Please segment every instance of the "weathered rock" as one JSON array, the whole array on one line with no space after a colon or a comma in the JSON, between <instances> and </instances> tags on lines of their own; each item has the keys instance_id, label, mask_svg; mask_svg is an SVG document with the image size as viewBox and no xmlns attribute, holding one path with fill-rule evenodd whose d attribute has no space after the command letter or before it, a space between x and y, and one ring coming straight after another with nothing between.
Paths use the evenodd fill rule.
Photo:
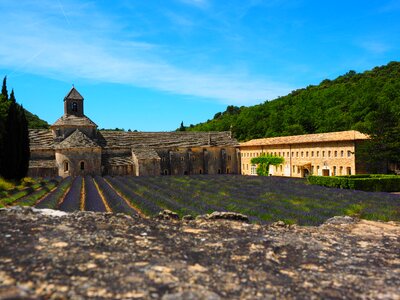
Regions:
<instances>
[{"instance_id":1,"label":"weathered rock","mask_svg":"<svg viewBox=\"0 0 400 300\"><path fill-rule=\"evenodd\" d=\"M249 220L248 216L239 213L231 212L213 212L213 213L205 215L203 217L208 220L229 220L245 222L249 222Z\"/></svg>"},{"instance_id":2,"label":"weathered rock","mask_svg":"<svg viewBox=\"0 0 400 300\"><path fill-rule=\"evenodd\" d=\"M359 219L348 216L336 216L329 219L324 222L325 225L333 225L350 224L358 223Z\"/></svg>"},{"instance_id":3,"label":"weathered rock","mask_svg":"<svg viewBox=\"0 0 400 300\"><path fill-rule=\"evenodd\" d=\"M195 220L195 217L191 215L186 215L182 217L183 222L184 221L188 221Z\"/></svg>"},{"instance_id":4,"label":"weathered rock","mask_svg":"<svg viewBox=\"0 0 400 300\"><path fill-rule=\"evenodd\" d=\"M204 218L192 222L170 221L161 221L145 218L119 217L113 214L78 212L59 216L55 213L45 213L27 208L0 210L0 299L226 299L400 299L400 223L357 220L348 223L332 224L316 227L288 226L266 226L217 219L211 221Z\"/></svg>"},{"instance_id":5,"label":"weathered rock","mask_svg":"<svg viewBox=\"0 0 400 300\"><path fill-rule=\"evenodd\" d=\"M169 210L164 210L160 212L159 213L156 218L158 219L165 220L179 220L179 215L176 213Z\"/></svg>"}]
</instances>

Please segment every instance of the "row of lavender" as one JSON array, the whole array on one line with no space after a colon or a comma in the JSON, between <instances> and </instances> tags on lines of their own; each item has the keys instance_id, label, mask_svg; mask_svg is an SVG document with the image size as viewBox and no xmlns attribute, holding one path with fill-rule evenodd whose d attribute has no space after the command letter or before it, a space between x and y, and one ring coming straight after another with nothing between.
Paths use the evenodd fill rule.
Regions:
<instances>
[{"instance_id":1,"label":"row of lavender","mask_svg":"<svg viewBox=\"0 0 400 300\"><path fill-rule=\"evenodd\" d=\"M161 209L168 209L178 212L181 216L188 213L194 215L208 213L212 211L234 211L246 214L254 221L263 223L283 220L289 223L296 223L304 225L317 225L323 223L326 219L338 215L348 215L377 220L400 220L400 196L384 193L377 193L349 190L342 190L309 185L301 179L274 177L257 177L234 175L220 176L212 176L196 175L194 176L136 177L104 177L107 181L137 207L147 214L152 215L156 213Z\"/></svg>"},{"instance_id":2,"label":"row of lavender","mask_svg":"<svg viewBox=\"0 0 400 300\"><path fill-rule=\"evenodd\" d=\"M36 203L35 207L40 208L45 208L58 209L64 211L71 212L81 210L100 212L112 211L118 213L125 213L131 215L137 215L137 211L133 207L133 206L117 193L102 177L98 176L94 178L90 176L81 177L80 175L76 177L68 177L61 181L57 188L50 192L37 203Z\"/></svg>"},{"instance_id":3,"label":"row of lavender","mask_svg":"<svg viewBox=\"0 0 400 300\"><path fill-rule=\"evenodd\" d=\"M234 211L246 214L254 221L263 223L283 220L289 223L295 223L307 225L316 225L335 215L354 215L369 219L392 220L400 220L400 200L399 196L383 193L372 193L350 190L343 190L307 185L304 180L288 178L238 176L234 175L220 176L190 176L134 177L124 176L114 177L106 176L66 178L57 187L35 206L40 207L56 208L66 211L84 210L97 211L110 211L135 215L138 211L145 215L155 215L165 208L176 212L181 216L188 214L195 215L209 213L215 211Z\"/></svg>"}]
</instances>

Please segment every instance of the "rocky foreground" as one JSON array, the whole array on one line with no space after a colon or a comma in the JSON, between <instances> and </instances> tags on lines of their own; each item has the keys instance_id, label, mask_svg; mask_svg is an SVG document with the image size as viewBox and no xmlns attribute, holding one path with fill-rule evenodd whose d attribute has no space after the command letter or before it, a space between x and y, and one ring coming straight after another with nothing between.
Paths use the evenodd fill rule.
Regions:
<instances>
[{"instance_id":1,"label":"rocky foreground","mask_svg":"<svg viewBox=\"0 0 400 300\"><path fill-rule=\"evenodd\" d=\"M280 222L267 226L249 224L242 221L214 220L204 218L183 221L169 220L167 215L163 220L137 218L107 213L80 212L69 214L53 211L14 208L0 211L0 299L106 299L283 299L330 299L334 298L353 299L400 299L400 223L361 221L346 217L335 217L319 227L287 226Z\"/></svg>"}]
</instances>

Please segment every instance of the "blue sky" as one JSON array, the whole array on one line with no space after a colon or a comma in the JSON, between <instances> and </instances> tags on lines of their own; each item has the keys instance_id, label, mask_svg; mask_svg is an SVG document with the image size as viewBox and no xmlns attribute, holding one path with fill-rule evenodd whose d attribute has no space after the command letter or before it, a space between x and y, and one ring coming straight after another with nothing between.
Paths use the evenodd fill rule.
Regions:
<instances>
[{"instance_id":1,"label":"blue sky","mask_svg":"<svg viewBox=\"0 0 400 300\"><path fill-rule=\"evenodd\" d=\"M295 0L233 0L229 1L203 0L166 0L162 1L124 0L79 0L0 0L1 21L0 58L0 76L8 75L8 89L14 88L17 100L27 109L51 123L63 114L63 99L73 84L85 98L85 113L102 128L121 128L145 131L164 131L176 129L182 120L186 126L212 118L216 112L225 110L227 105L253 105L285 95L295 89L318 83L326 78L333 79L349 70L362 71L400 59L400 0L337 0L333 1Z\"/></svg>"}]
</instances>

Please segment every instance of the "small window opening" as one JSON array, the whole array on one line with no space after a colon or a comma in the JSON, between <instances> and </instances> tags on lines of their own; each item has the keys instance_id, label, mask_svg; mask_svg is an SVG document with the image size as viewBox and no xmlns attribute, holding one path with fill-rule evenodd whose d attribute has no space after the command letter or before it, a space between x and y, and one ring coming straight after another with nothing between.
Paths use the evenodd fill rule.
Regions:
<instances>
[{"instance_id":1,"label":"small window opening","mask_svg":"<svg viewBox=\"0 0 400 300\"><path fill-rule=\"evenodd\" d=\"M221 174L221 169L218 169L218 174ZM248 170L248 165L247 168Z\"/></svg>"},{"instance_id":2,"label":"small window opening","mask_svg":"<svg viewBox=\"0 0 400 300\"><path fill-rule=\"evenodd\" d=\"M80 169L82 172L85 168L85 166L84 162L80 162Z\"/></svg>"},{"instance_id":3,"label":"small window opening","mask_svg":"<svg viewBox=\"0 0 400 300\"><path fill-rule=\"evenodd\" d=\"M68 172L69 170L69 164L70 163L66 162L64 164L64 172Z\"/></svg>"},{"instance_id":4,"label":"small window opening","mask_svg":"<svg viewBox=\"0 0 400 300\"><path fill-rule=\"evenodd\" d=\"M199 172L199 174L202 174L202 169L200 169Z\"/></svg>"},{"instance_id":5,"label":"small window opening","mask_svg":"<svg viewBox=\"0 0 400 300\"><path fill-rule=\"evenodd\" d=\"M78 106L77 102L73 102L72 105L72 111L74 112L78 112Z\"/></svg>"}]
</instances>

